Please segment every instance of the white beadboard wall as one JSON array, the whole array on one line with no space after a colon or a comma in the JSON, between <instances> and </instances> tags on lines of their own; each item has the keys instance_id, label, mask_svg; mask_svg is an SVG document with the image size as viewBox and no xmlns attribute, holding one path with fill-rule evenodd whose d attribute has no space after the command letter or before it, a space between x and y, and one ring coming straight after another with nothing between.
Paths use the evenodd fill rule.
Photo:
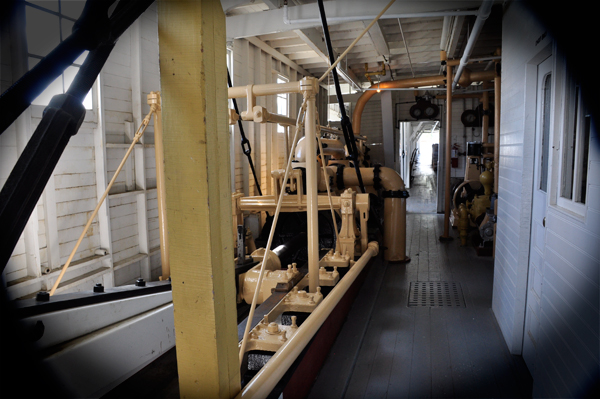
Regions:
<instances>
[{"instance_id":1,"label":"white beadboard wall","mask_svg":"<svg viewBox=\"0 0 600 399\"><path fill-rule=\"evenodd\" d=\"M233 86L244 86L250 84L257 84L276 83L277 74L281 74L290 81L296 81L302 79L303 75L289 65L276 59L270 54L255 46L245 39L236 39L230 45L233 53L232 82ZM273 124L261 124L250 122L243 122L244 132L250 143L252 151L252 158L263 194L270 193L272 181L270 171L285 167L285 141L284 134L277 133L277 126ZM259 195L255 188L254 180L246 158L241 149L241 136L237 124L233 127L234 135L231 140L232 148L233 176L234 188L249 195ZM302 102L302 96L298 94L290 94L288 99L289 113L290 118L296 118L298 110ZM256 105L265 106L269 111L276 112L276 106L275 95L265 97L257 97ZM240 111L246 111L246 99L241 98L236 100ZM290 145L294 133L293 129L289 129Z\"/></svg>"},{"instance_id":2,"label":"white beadboard wall","mask_svg":"<svg viewBox=\"0 0 600 399\"><path fill-rule=\"evenodd\" d=\"M124 154L134 132L149 109L146 98L150 91L160 91L158 55L157 9L155 2L120 38L102 70L99 89L104 118L100 121L96 110L89 111L77 135L71 138L34 213L37 222L38 270L33 273L27 267L25 242L22 236L3 274L10 296L14 298L30 296L40 289L50 289L58 273L42 274L49 267L56 271L65 263L95 206L103 189L97 187L97 167L103 168L107 182L111 179ZM139 277L157 279L160 274L160 246L156 197L156 178L153 127L151 123L136 150L118 178L107 200L108 210L107 215L98 214L75 255L73 263L59 288L59 292L79 291L89 289L99 281L107 286L133 283ZM15 126L11 126L0 138L0 187L4 184L18 157ZM10 42L4 26L1 35L1 83L3 92L16 78L11 70ZM31 133L41 121L43 107L31 107ZM105 159L98 159L97 137L98 133L102 137ZM95 251L102 247L108 250L108 256L96 255ZM101 233L104 224L110 232ZM144 170L135 172L136 165ZM103 236L111 238L103 242ZM139 217L146 219L141 224Z\"/></svg>"},{"instance_id":3,"label":"white beadboard wall","mask_svg":"<svg viewBox=\"0 0 600 399\"><path fill-rule=\"evenodd\" d=\"M583 214L577 215L556 205L556 196L549 193L549 204L546 217L546 236L541 288L539 338L536 347L535 367L531 371L534 381L533 397L579 397L598 380L600 351L599 346L600 182L600 146L597 130L593 128L590 144L586 204ZM533 162L533 132L527 106L532 100L530 87L536 88L527 79L527 72L537 65L536 57L551 43L549 36L538 41L546 32L519 2L513 2L505 10L503 24L502 104L499 194L493 301L492 308L511 353L520 354L523 338L530 240ZM553 156L550 161L554 170L550 190L557 185L557 156ZM553 147L559 149L560 123L555 123ZM559 121L562 116L555 114L555 121ZM555 92L554 102L558 104Z\"/></svg>"},{"instance_id":4,"label":"white beadboard wall","mask_svg":"<svg viewBox=\"0 0 600 399\"><path fill-rule=\"evenodd\" d=\"M381 107L381 100L379 95L375 95L366 103L361 120L361 128L360 133L367 137L367 146L371 149L369 153L370 157L370 160L373 164L378 163L385 166L385 162L383 148L383 133Z\"/></svg>"}]
</instances>

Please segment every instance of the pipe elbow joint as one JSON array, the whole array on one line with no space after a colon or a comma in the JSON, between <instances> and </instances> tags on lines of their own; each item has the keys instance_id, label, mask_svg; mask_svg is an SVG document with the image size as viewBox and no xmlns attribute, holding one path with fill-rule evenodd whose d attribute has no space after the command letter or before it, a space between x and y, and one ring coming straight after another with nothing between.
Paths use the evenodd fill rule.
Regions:
<instances>
[{"instance_id":1,"label":"pipe elbow joint","mask_svg":"<svg viewBox=\"0 0 600 399\"><path fill-rule=\"evenodd\" d=\"M405 191L405 185L401 177L395 170L388 167L381 167L379 174L383 188L389 191Z\"/></svg>"},{"instance_id":2,"label":"pipe elbow joint","mask_svg":"<svg viewBox=\"0 0 600 399\"><path fill-rule=\"evenodd\" d=\"M472 83L471 76L471 72L469 69L465 68L464 69L458 81L458 83L459 85L465 87L471 84Z\"/></svg>"}]
</instances>

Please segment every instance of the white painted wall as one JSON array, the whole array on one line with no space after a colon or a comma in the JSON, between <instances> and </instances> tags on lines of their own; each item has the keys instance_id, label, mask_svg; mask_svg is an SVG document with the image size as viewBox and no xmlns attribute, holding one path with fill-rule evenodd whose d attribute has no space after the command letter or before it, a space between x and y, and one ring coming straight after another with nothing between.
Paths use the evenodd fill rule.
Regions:
<instances>
[{"instance_id":1,"label":"white painted wall","mask_svg":"<svg viewBox=\"0 0 600 399\"><path fill-rule=\"evenodd\" d=\"M589 388L589 383L597 383L599 366L600 179L600 144L597 133L593 130L590 146L587 201L581 214L576 214L557 205L556 190L558 183L557 166L562 131L561 92L556 89L554 99L555 111L551 161L552 175L549 192L543 274L541 285L539 338L536 348L536 368L532 371L535 397L578 397ZM534 129L535 123L531 103L535 104L535 67L552 46L550 37L543 38L546 30L517 2L513 2L505 9L503 25L502 101L499 195L493 301L492 308L511 353L520 354L522 348L530 241L531 219ZM560 57L555 57L555 62L560 65ZM560 75L556 67L555 74Z\"/></svg>"},{"instance_id":2,"label":"white painted wall","mask_svg":"<svg viewBox=\"0 0 600 399\"><path fill-rule=\"evenodd\" d=\"M158 56L157 10L154 3L120 38L104 67L94 91L99 99L87 114L78 134L71 138L32 216L37 225L37 266L32 270L27 265L25 240L21 238L3 274L4 281L10 284L8 291L13 298L28 296L39 290L49 290L56 278L60 267L65 263L107 183L112 177L135 130L149 109L146 98L150 91L160 91ZM140 277L157 279L160 268L160 256L156 202L156 176L154 160L153 129L152 123L146 131L142 141L121 173L107 200L107 208L96 217L77 252L58 292L89 290L98 281L108 286L131 283ZM0 187L4 184L19 154L16 130L14 124L0 138ZM8 26L3 26L1 37L1 80L3 92L17 78L11 58L11 45L15 45L8 32ZM31 120L31 135L41 120L43 106L31 106L28 112ZM98 248L107 249L109 254L105 256L94 255ZM48 267L54 271L49 274L41 274Z\"/></svg>"},{"instance_id":3,"label":"white painted wall","mask_svg":"<svg viewBox=\"0 0 600 399\"><path fill-rule=\"evenodd\" d=\"M277 74L281 74L290 81L298 81L305 76L289 65L276 59L270 54L255 46L245 39L236 39L230 45L233 52L233 71L230 71L233 86L244 86L250 84L276 83ZM277 126L273 124L261 124L250 122L243 122L244 132L250 142L253 162L257 173L263 194L268 194L271 189L271 170L285 168L285 138L283 133L277 133ZM237 123L234 128L234 136L231 142L234 156L234 175L232 179L235 183L235 189L243 192L247 195L259 195L256 190L253 176L248 164L246 156L242 153L240 132ZM290 94L288 102L289 108L289 117L296 118L298 110L302 103L302 96L298 94ZM257 97L256 105L265 106L270 112L276 112L275 95L265 97ZM236 102L241 113L246 110L246 99L239 98ZM294 131L290 128L288 133L290 146Z\"/></svg>"},{"instance_id":4,"label":"white painted wall","mask_svg":"<svg viewBox=\"0 0 600 399\"><path fill-rule=\"evenodd\" d=\"M371 163L385 165L385 160L383 148L383 130L381 106L381 97L375 94L366 104L363 111L361 122L361 128L360 133L367 137L367 146L371 149L369 153Z\"/></svg>"}]
</instances>

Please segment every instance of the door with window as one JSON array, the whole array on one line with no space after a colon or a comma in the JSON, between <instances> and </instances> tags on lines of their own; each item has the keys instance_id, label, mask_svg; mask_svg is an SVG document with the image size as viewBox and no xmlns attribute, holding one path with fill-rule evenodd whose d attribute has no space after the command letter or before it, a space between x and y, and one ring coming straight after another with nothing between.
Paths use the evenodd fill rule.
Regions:
<instances>
[{"instance_id":1,"label":"door with window","mask_svg":"<svg viewBox=\"0 0 600 399\"><path fill-rule=\"evenodd\" d=\"M533 376L536 365L536 346L539 340L540 314L540 307L544 269L544 254L546 237L545 232L545 226L549 185L549 167L550 143L551 138L550 127L552 88L552 56L538 65L536 105L536 125L534 151L534 171L532 205L531 230L528 276L527 302L525 318L525 326L523 344L523 358Z\"/></svg>"}]
</instances>

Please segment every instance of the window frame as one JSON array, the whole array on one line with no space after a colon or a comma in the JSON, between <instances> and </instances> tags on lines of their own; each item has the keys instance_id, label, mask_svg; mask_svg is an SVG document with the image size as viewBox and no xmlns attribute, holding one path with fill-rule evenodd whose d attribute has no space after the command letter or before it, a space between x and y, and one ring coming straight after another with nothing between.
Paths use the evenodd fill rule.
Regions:
<instances>
[{"instance_id":1,"label":"window frame","mask_svg":"<svg viewBox=\"0 0 600 399\"><path fill-rule=\"evenodd\" d=\"M281 93L275 95L275 105L277 114L282 115L289 118L290 112L290 98L289 93ZM290 78L278 72L275 72L275 83L288 83ZM287 127L283 125L277 124L276 132L280 134L287 134ZM285 114L279 114L279 99L285 99Z\"/></svg>"},{"instance_id":2,"label":"window frame","mask_svg":"<svg viewBox=\"0 0 600 399\"><path fill-rule=\"evenodd\" d=\"M561 61L557 63L557 72L561 72L561 82L562 90L556 93L556 98L560 103L560 109L557 116L561 121L557 126L561 126L556 133L554 139L557 145L555 150L556 168L553 173L554 177L553 182L555 186L553 190L554 204L561 210L578 217L585 217L588 203L579 201L577 194L582 186L588 186L587 176L583 182L580 174L582 170L582 151L585 115L589 113L589 106L584 105L581 90L577 92L576 88L579 83L576 78L571 76L567 67L565 58L561 57ZM570 199L563 196L563 192L566 154L569 149L569 129L573 129L576 125L575 134L575 146L573 160L574 166L571 179L572 189ZM588 173L589 171L589 145L588 147ZM577 106L577 115L573 114Z\"/></svg>"},{"instance_id":3,"label":"window frame","mask_svg":"<svg viewBox=\"0 0 600 399\"><path fill-rule=\"evenodd\" d=\"M63 30L62 19L75 23L78 20L61 13L61 5L64 0L56 0L58 7L58 12L29 1L24 1L25 13L28 11L26 7L30 7L39 11L58 17L59 43L66 39L63 35ZM85 122L92 122L96 121L96 112L98 104L97 98L98 92L98 78L90 88L91 108L86 108ZM42 116L44 110L48 104L37 104L31 103L32 116ZM30 52L28 43L27 50L27 68L30 70L29 64L31 59L41 60L46 56ZM62 93L66 93L69 87L65 87L65 69L57 79L60 78L62 82ZM27 34L27 19L24 24L23 31L26 41L28 41ZM85 56L81 63L73 63L68 67L74 67L78 69L82 66ZM52 95L60 94L59 92ZM82 55L86 53L85 51Z\"/></svg>"}]
</instances>

